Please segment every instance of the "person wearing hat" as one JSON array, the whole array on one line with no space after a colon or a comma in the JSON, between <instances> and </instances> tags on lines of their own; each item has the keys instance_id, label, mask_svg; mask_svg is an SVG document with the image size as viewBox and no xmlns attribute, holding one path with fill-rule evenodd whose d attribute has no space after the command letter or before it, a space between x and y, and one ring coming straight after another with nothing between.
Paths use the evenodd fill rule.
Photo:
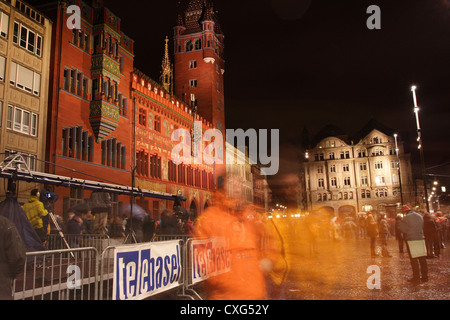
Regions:
<instances>
[{"instance_id":1,"label":"person wearing hat","mask_svg":"<svg viewBox=\"0 0 450 320\"><path fill-rule=\"evenodd\" d=\"M23 209L25 212L29 220L42 242L43 244L46 240L46 232L44 229L44 225L43 218L48 215L48 211L44 207L44 205L39 199L40 194L38 189L33 189L30 194L30 198L29 198L28 202L23 205Z\"/></svg>"},{"instance_id":2,"label":"person wearing hat","mask_svg":"<svg viewBox=\"0 0 450 320\"><path fill-rule=\"evenodd\" d=\"M411 207L407 205L403 206L402 210L405 215L399 226L400 230L404 235L409 255L413 273L413 277L407 281L415 283L422 281L423 282L428 281L428 269L426 257L426 253L425 238L423 229L424 223L422 216L411 208Z\"/></svg>"}]
</instances>

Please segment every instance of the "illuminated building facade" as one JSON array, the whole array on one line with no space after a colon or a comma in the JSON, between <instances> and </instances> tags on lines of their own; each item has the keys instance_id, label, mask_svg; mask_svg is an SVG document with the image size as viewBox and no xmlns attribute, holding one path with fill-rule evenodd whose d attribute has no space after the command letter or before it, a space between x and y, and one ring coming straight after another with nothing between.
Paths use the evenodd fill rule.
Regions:
<instances>
[{"instance_id":1,"label":"illuminated building facade","mask_svg":"<svg viewBox=\"0 0 450 320\"><path fill-rule=\"evenodd\" d=\"M1 158L1 162L7 156L16 152L21 152L29 170L36 171L44 171L45 166L43 161L37 161L45 158L46 132L47 125L49 73L50 65L52 26L51 21L40 12L25 2L18 0L0 1L0 127L0 152L4 154ZM30 192L35 186L31 184L19 183L18 200L23 203L28 199ZM5 186L2 184L0 194L5 195Z\"/></svg>"},{"instance_id":2,"label":"illuminated building facade","mask_svg":"<svg viewBox=\"0 0 450 320\"><path fill-rule=\"evenodd\" d=\"M192 133L195 121L201 122L203 131L214 128L206 110L217 108L217 102L212 105L212 98L204 101L203 87L213 87L206 79L198 79L199 100L203 107L199 108L174 95L174 84L181 86L186 73L191 70L188 63L184 69L178 66L178 72L174 74L169 54L169 41L166 37L161 76L158 83L134 68L134 41L122 31L120 18L103 5L103 1L86 1L76 0L67 2L59 1L47 2L35 1L39 8L54 22L53 35L51 43L51 55L48 123L46 157L47 162L46 173L129 186L135 181L135 186L143 189L183 195L188 199L183 205L195 215L201 213L211 202L212 194L215 190L215 167L211 165L175 165L171 160L171 151L176 143L171 141L172 132L177 129L185 129ZM60 200L56 204L56 213L64 213L73 205L89 198L90 192L80 189L57 188ZM138 203L147 211L152 211L154 218L158 219L165 208L172 209L173 202L159 199L137 198ZM81 29L70 29L67 23L72 17L67 10L69 5L77 5L81 10ZM113 195L113 212L115 216L119 215L122 206L130 201L129 197ZM215 100L221 101L222 112L214 118L224 122L223 97L222 93L213 95ZM198 59L197 71L206 72L204 59ZM208 80L216 87L216 78Z\"/></svg>"},{"instance_id":3,"label":"illuminated building facade","mask_svg":"<svg viewBox=\"0 0 450 320\"><path fill-rule=\"evenodd\" d=\"M403 142L398 142L401 176L397 165L396 146L392 131L372 119L356 136L350 137L336 127L328 126L316 137L313 148L307 150L308 159L304 164L305 178L306 182L307 210L324 209L334 216L339 216L374 210L394 214L401 205L403 194L403 203L411 203L414 199L414 185L409 154L405 154Z\"/></svg>"}]
</instances>

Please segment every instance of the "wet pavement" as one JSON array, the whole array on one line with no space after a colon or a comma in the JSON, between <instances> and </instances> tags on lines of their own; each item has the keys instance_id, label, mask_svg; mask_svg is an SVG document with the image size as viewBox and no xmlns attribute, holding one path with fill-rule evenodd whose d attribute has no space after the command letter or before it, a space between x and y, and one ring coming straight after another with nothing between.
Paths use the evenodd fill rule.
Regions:
<instances>
[{"instance_id":1,"label":"wet pavement","mask_svg":"<svg viewBox=\"0 0 450 320\"><path fill-rule=\"evenodd\" d=\"M392 257L371 257L369 239L357 237L336 241L324 238L317 240L316 253L311 252L309 243L298 229L290 228L282 232L286 247L286 258L289 262L290 268L286 281L280 290L272 292L271 299L292 300L450 300L450 248L441 249L441 254L439 258L427 259L429 274L429 282L414 284L406 281L412 277L412 270L408 253L400 253L397 242L392 236L388 241L388 250ZM373 273L367 269L371 266L379 266L381 289L369 289L367 283Z\"/></svg>"},{"instance_id":2,"label":"wet pavement","mask_svg":"<svg viewBox=\"0 0 450 320\"><path fill-rule=\"evenodd\" d=\"M429 282L414 284L407 281L412 277L412 270L409 257L407 252L399 253L398 244L394 237L388 239L388 250L392 257L371 257L369 237L365 239L361 237L345 238L341 237L336 241L323 234L317 241L316 252L312 252L307 234L303 226L282 223L278 223L277 227L283 240L286 264L290 267L285 270L286 279L281 285L271 286L268 290L268 300L354 300L450 300L450 241L447 241L447 249L441 249L440 258L427 259L429 274ZM373 274L368 268L375 266L380 268L380 289L369 289L367 284L369 279ZM151 300L189 300L189 298L178 296L176 290L153 298ZM208 295L202 284L193 287L203 299L208 300ZM234 300L231 293L229 299Z\"/></svg>"}]
</instances>

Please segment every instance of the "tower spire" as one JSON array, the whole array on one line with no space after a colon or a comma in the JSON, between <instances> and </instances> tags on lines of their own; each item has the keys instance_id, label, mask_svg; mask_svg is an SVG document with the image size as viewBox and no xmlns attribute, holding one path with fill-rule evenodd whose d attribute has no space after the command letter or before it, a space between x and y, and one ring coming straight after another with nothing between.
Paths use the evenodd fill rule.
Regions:
<instances>
[{"instance_id":1,"label":"tower spire","mask_svg":"<svg viewBox=\"0 0 450 320\"><path fill-rule=\"evenodd\" d=\"M165 51L164 58L162 64L162 68L161 77L160 81L165 90L169 92L171 94L173 94L173 66L170 60L169 55L169 44L168 46L169 40L167 36L166 35L165 44Z\"/></svg>"}]
</instances>

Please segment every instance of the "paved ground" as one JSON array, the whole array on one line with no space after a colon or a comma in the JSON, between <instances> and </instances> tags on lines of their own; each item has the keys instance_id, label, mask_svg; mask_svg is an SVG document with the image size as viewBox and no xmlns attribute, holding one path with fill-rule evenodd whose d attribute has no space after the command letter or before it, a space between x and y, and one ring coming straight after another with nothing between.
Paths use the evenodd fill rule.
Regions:
<instances>
[{"instance_id":1,"label":"paved ground","mask_svg":"<svg viewBox=\"0 0 450 320\"><path fill-rule=\"evenodd\" d=\"M311 254L308 242L293 231L283 233L287 244L287 257L291 267L287 281L279 292L275 292L271 299L296 300L450 300L450 248L442 249L440 258L427 259L430 281L416 285L411 284L407 280L413 276L408 253L399 253L397 241L393 238L388 240L388 249L392 257L370 257L369 239L341 239L340 241L324 240L317 242L317 254ZM372 265L379 266L381 273L381 289L370 290L367 286L367 281L372 274L367 273L367 269Z\"/></svg>"},{"instance_id":2,"label":"paved ground","mask_svg":"<svg viewBox=\"0 0 450 320\"><path fill-rule=\"evenodd\" d=\"M448 249L442 249L440 258L427 259L429 271L429 282L413 285L406 280L413 276L408 253L399 253L397 241L393 238L388 239L388 250L393 257L371 257L369 239L355 238L336 241L325 239L319 240L317 244L317 253L311 254L309 243L302 226L280 225L277 226L283 238L286 251L286 257L289 267L286 281L281 285L269 290L269 300L450 300L450 242L447 243ZM372 274L367 272L370 266L376 266L380 267L381 283L381 289L368 290L367 281ZM176 291L152 299L158 300L187 300L176 296ZM204 299L208 296L200 285L196 290Z\"/></svg>"}]
</instances>

